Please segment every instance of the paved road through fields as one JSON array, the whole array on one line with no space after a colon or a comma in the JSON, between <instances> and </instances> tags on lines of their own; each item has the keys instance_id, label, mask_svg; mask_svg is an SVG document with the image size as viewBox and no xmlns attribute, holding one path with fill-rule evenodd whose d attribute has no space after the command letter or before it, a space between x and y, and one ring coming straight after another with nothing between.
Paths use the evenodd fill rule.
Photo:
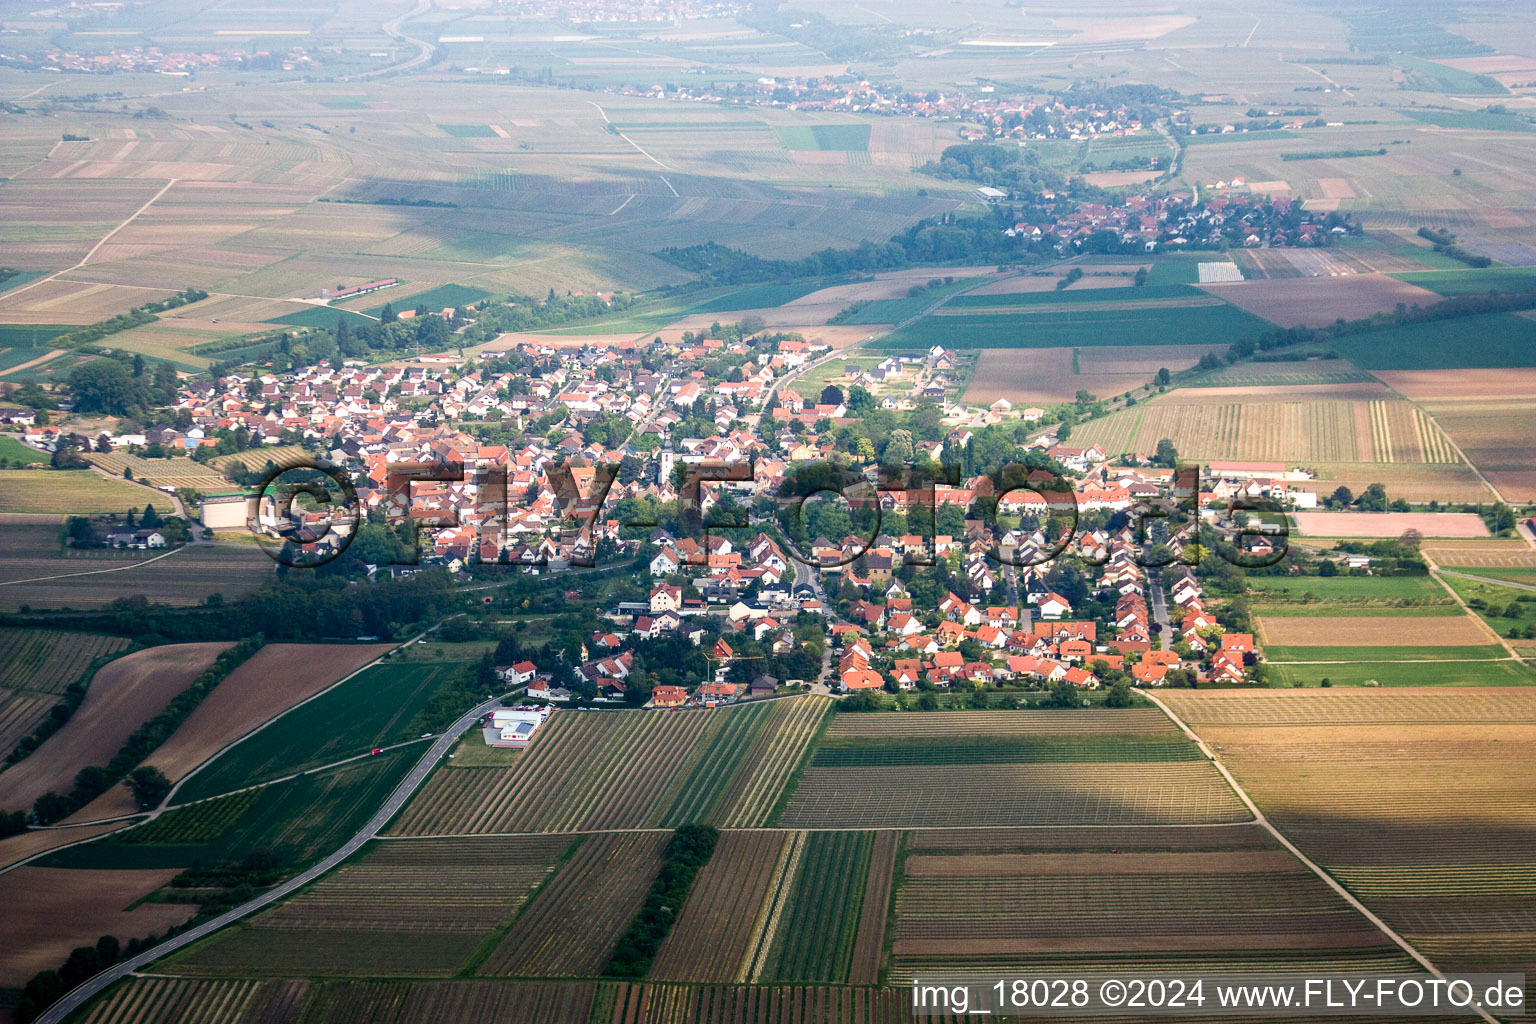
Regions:
<instances>
[{"instance_id":1,"label":"paved road through fields","mask_svg":"<svg viewBox=\"0 0 1536 1024\"><path fill-rule=\"evenodd\" d=\"M499 706L502 698L498 696L479 705L464 715L443 732L366 825L343 846L312 867L246 903L202 924L177 935L143 953L123 961L89 979L68 993L36 1019L36 1024L57 1024L77 1008L112 984L145 966L293 893L339 865L375 836L401 808L461 735L486 713Z\"/></svg>"}]
</instances>

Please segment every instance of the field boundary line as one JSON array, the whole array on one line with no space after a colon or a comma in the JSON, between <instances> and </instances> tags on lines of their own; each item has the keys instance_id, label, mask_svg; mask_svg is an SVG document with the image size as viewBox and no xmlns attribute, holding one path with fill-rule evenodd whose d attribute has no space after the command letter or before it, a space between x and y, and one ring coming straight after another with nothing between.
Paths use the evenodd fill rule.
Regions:
<instances>
[{"instance_id":1,"label":"field boundary line","mask_svg":"<svg viewBox=\"0 0 1536 1024\"><path fill-rule=\"evenodd\" d=\"M141 567L171 556L185 550L189 545L184 545L148 559L126 565L103 569L66 573L28 579L4 581L0 582L0 586L5 586L47 581L59 579L121 571Z\"/></svg>"},{"instance_id":2,"label":"field boundary line","mask_svg":"<svg viewBox=\"0 0 1536 1024\"><path fill-rule=\"evenodd\" d=\"M596 109L602 117L605 125L611 128L614 134L625 141L641 154L664 170L673 171L675 170L659 160L620 130L613 123L602 106L595 101L588 101ZM662 178L675 197L679 197L674 187L666 179Z\"/></svg>"},{"instance_id":3,"label":"field boundary line","mask_svg":"<svg viewBox=\"0 0 1536 1024\"><path fill-rule=\"evenodd\" d=\"M78 263L21 286L9 292L8 295L13 296L38 285L53 281L64 274L85 267L100 248L151 206L181 179L171 178L158 192L127 218L116 226L95 244Z\"/></svg>"},{"instance_id":4,"label":"field boundary line","mask_svg":"<svg viewBox=\"0 0 1536 1024\"><path fill-rule=\"evenodd\" d=\"M169 808L171 800L187 781L233 747L264 729L280 718L315 700L381 662L398 650L406 649L410 645L425 637L438 627L434 625L416 636L412 637L364 665L301 701L271 716L244 734L217 750L195 766L175 784L157 809L156 813ZM185 806L231 794L226 793L190 802ZM268 785L282 779L273 779L258 785ZM251 786L229 792L240 792L255 786ZM401 746L417 740L409 740L395 746ZM350 758L336 764L344 763L357 758ZM304 771L317 771L322 769L317 768Z\"/></svg>"},{"instance_id":5,"label":"field boundary line","mask_svg":"<svg viewBox=\"0 0 1536 1024\"><path fill-rule=\"evenodd\" d=\"M1444 980L1444 974L1414 946L1389 926L1329 873L1306 855L1279 830L1263 813L1209 746L1170 708L1157 696L1147 691L1141 693L1158 707L1205 753L1239 798L1255 817L1254 822L1270 833L1279 843L1348 904L1436 978ZM1479 1004L1474 1004L1475 1013L1487 1024L1500 1024Z\"/></svg>"},{"instance_id":6,"label":"field boundary line","mask_svg":"<svg viewBox=\"0 0 1536 1024\"><path fill-rule=\"evenodd\" d=\"M475 706L439 733L433 744L399 782L379 809L360 830L333 852L308 868L244 903L159 943L96 974L72 988L39 1015L35 1024L59 1024L82 1005L114 983L148 965L300 890L340 865L370 841L392 820L463 733L483 715L494 709L506 695L501 694Z\"/></svg>"},{"instance_id":7,"label":"field boundary line","mask_svg":"<svg viewBox=\"0 0 1536 1024\"><path fill-rule=\"evenodd\" d=\"M1524 660L1509 642L1503 637L1479 615L1475 613L1456 590L1439 575L1441 570L1438 564L1428 552L1420 551L1430 570L1430 574L1443 589L1450 594L1466 615L1470 617L1478 626L1508 652L1510 658L1500 660L1512 660L1524 665Z\"/></svg>"}]
</instances>

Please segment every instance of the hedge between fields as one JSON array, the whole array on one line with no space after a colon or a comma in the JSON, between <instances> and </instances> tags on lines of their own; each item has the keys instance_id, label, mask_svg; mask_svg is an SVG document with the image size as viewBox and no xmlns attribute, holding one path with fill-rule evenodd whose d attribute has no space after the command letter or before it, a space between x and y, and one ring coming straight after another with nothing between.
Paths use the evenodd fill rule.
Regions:
<instances>
[{"instance_id":1,"label":"hedge between fields","mask_svg":"<svg viewBox=\"0 0 1536 1024\"><path fill-rule=\"evenodd\" d=\"M105 767L92 765L80 770L75 777L73 790L65 796L50 792L38 798L33 807L33 816L40 824L49 824L67 817L121 781L172 735L206 697L237 667L251 657L265 645L266 639L260 634L244 639L223 653L164 709L137 729Z\"/></svg>"},{"instance_id":2,"label":"hedge between fields","mask_svg":"<svg viewBox=\"0 0 1536 1024\"><path fill-rule=\"evenodd\" d=\"M649 972L652 961L679 914L697 873L711 858L720 834L713 826L693 824L678 828L666 847L663 865L641 908L617 943L603 974L608 977L641 979Z\"/></svg>"}]
</instances>

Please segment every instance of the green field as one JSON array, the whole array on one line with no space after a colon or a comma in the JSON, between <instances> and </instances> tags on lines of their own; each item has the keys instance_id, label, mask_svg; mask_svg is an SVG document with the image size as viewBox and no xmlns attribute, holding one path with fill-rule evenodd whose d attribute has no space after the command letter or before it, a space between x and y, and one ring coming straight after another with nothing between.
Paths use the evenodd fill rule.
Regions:
<instances>
[{"instance_id":1,"label":"green field","mask_svg":"<svg viewBox=\"0 0 1536 1024\"><path fill-rule=\"evenodd\" d=\"M0 353L0 369L41 356L49 350L45 343L55 337L67 333L74 328L66 326L48 325L0 324L0 347L10 348L11 352ZM12 353L29 353L23 358L19 358Z\"/></svg>"},{"instance_id":2,"label":"green field","mask_svg":"<svg viewBox=\"0 0 1536 1024\"><path fill-rule=\"evenodd\" d=\"M1485 661L1503 659L1509 655L1502 646L1495 644L1481 645L1416 646L1412 645L1380 646L1268 646L1264 648L1265 657L1272 662L1371 662L1376 663L1450 661Z\"/></svg>"},{"instance_id":3,"label":"green field","mask_svg":"<svg viewBox=\"0 0 1536 1024\"><path fill-rule=\"evenodd\" d=\"M1491 313L1467 317L1390 328L1365 334L1342 337L1331 342L1340 354L1366 370L1536 367L1536 321L1511 313Z\"/></svg>"},{"instance_id":4,"label":"green field","mask_svg":"<svg viewBox=\"0 0 1536 1024\"><path fill-rule=\"evenodd\" d=\"M1511 660L1476 662L1422 662L1416 663L1360 662L1348 664L1313 665L1276 665L1271 668L1283 682L1291 686L1317 687L1325 677L1334 686L1361 686L1373 681L1383 686L1496 686L1536 684L1536 673L1521 663Z\"/></svg>"},{"instance_id":5,"label":"green field","mask_svg":"<svg viewBox=\"0 0 1536 1024\"><path fill-rule=\"evenodd\" d=\"M1216 133L1177 136L1179 144L1185 147L1250 142L1262 142L1288 140L1311 143L1312 138L1292 130L1269 129L1222 134Z\"/></svg>"},{"instance_id":6,"label":"green field","mask_svg":"<svg viewBox=\"0 0 1536 1024\"><path fill-rule=\"evenodd\" d=\"M290 712L218 757L208 768L192 776L176 797L180 803L195 801L294 772L367 752L371 748L409 739L411 720L458 665L418 663L406 664L387 663L373 667Z\"/></svg>"},{"instance_id":7,"label":"green field","mask_svg":"<svg viewBox=\"0 0 1536 1024\"><path fill-rule=\"evenodd\" d=\"M842 982L848 979L864 890L873 848L873 832L813 832L806 834L800 862L761 980Z\"/></svg>"},{"instance_id":8,"label":"green field","mask_svg":"<svg viewBox=\"0 0 1536 1024\"><path fill-rule=\"evenodd\" d=\"M0 512L86 514L123 511L132 506L143 506L147 493L141 488L125 482L103 477L90 470L0 470Z\"/></svg>"},{"instance_id":9,"label":"green field","mask_svg":"<svg viewBox=\"0 0 1536 1024\"><path fill-rule=\"evenodd\" d=\"M1070 306L1088 303L1115 303L1175 299L1194 299L1207 300L1209 296L1198 289L1185 284L1150 284L1140 287L1100 288L990 295L958 295L946 304L948 308L1014 306Z\"/></svg>"},{"instance_id":10,"label":"green field","mask_svg":"<svg viewBox=\"0 0 1536 1024\"><path fill-rule=\"evenodd\" d=\"M772 308L788 303L827 286L832 282L816 281L753 285L691 307L691 312L704 313L720 312L747 309Z\"/></svg>"},{"instance_id":11,"label":"green field","mask_svg":"<svg viewBox=\"0 0 1536 1024\"><path fill-rule=\"evenodd\" d=\"M1516 292L1536 289L1536 267L1499 267L1469 268L1392 274L1396 279L1422 287L1444 296L1454 296L1494 292Z\"/></svg>"},{"instance_id":12,"label":"green field","mask_svg":"<svg viewBox=\"0 0 1536 1024\"><path fill-rule=\"evenodd\" d=\"M34 462L48 462L50 454L28 447L9 435L0 435L0 463L7 463L23 465Z\"/></svg>"},{"instance_id":13,"label":"green field","mask_svg":"<svg viewBox=\"0 0 1536 1024\"><path fill-rule=\"evenodd\" d=\"M1398 112L1419 122L1451 129L1529 132L1536 131L1536 126L1526 119L1514 114L1502 114L1478 111L1427 109L1403 109Z\"/></svg>"},{"instance_id":14,"label":"green field","mask_svg":"<svg viewBox=\"0 0 1536 1024\"><path fill-rule=\"evenodd\" d=\"M1245 581L1247 588L1258 593L1252 598L1255 603L1304 602L1308 593L1321 602L1388 602L1393 601L1451 603L1444 590L1430 576L1359 577L1343 576L1329 577L1249 576Z\"/></svg>"},{"instance_id":15,"label":"green field","mask_svg":"<svg viewBox=\"0 0 1536 1024\"><path fill-rule=\"evenodd\" d=\"M452 136L459 138L494 138L498 137L496 132L486 125L464 124L438 124L437 127Z\"/></svg>"},{"instance_id":16,"label":"green field","mask_svg":"<svg viewBox=\"0 0 1536 1024\"><path fill-rule=\"evenodd\" d=\"M1228 344L1241 338L1255 339L1274 328L1271 324L1233 306L1221 305L1108 311L1064 311L1022 315L928 316L875 342L873 346L883 350L909 350L941 345L954 349L1011 348L1095 347L1176 344ZM1536 362L1536 349L1529 357Z\"/></svg>"},{"instance_id":17,"label":"green field","mask_svg":"<svg viewBox=\"0 0 1536 1024\"><path fill-rule=\"evenodd\" d=\"M1444 579L1463 599L1473 606L1474 613L1501 636L1509 637L1515 644L1536 645L1536 640L1527 640L1524 636L1525 629L1536 622L1536 594L1529 590L1451 576ZM1512 628L1521 634L1518 638L1510 637ZM1500 614L1488 615L1488 608L1496 609ZM1514 618L1507 614L1511 607L1517 612Z\"/></svg>"},{"instance_id":18,"label":"green field","mask_svg":"<svg viewBox=\"0 0 1536 1024\"><path fill-rule=\"evenodd\" d=\"M899 322L920 313L944 295L964 290L977 283L977 279L966 279L926 290L918 295L894 299L872 300L851 314L838 316L836 323L856 325L871 324L891 324Z\"/></svg>"},{"instance_id":19,"label":"green field","mask_svg":"<svg viewBox=\"0 0 1536 1024\"><path fill-rule=\"evenodd\" d=\"M369 819L421 755L421 747L412 747L260 788L244 808L247 794L239 794L170 811L144 828L147 836L140 842L136 828L48 856L48 866L80 868L181 868L239 857L258 846L283 853L295 864L304 863L339 846Z\"/></svg>"},{"instance_id":20,"label":"green field","mask_svg":"<svg viewBox=\"0 0 1536 1024\"><path fill-rule=\"evenodd\" d=\"M338 321L344 319L352 326L373 325L377 323L376 319L348 310L337 307L311 306L311 307L264 321L268 323L302 327L334 329ZM229 353L220 353L221 358L227 357Z\"/></svg>"},{"instance_id":21,"label":"green field","mask_svg":"<svg viewBox=\"0 0 1536 1024\"><path fill-rule=\"evenodd\" d=\"M774 130L781 146L788 150L867 152L872 127L867 124L838 124L834 125L812 125L776 126Z\"/></svg>"},{"instance_id":22,"label":"green field","mask_svg":"<svg viewBox=\"0 0 1536 1024\"><path fill-rule=\"evenodd\" d=\"M437 312L446 307L457 308L475 303L489 297L491 293L479 288L455 284L447 284L388 303L383 303L362 311L367 315L375 318L381 315L386 304L392 304L396 311L426 308L428 312Z\"/></svg>"}]
</instances>

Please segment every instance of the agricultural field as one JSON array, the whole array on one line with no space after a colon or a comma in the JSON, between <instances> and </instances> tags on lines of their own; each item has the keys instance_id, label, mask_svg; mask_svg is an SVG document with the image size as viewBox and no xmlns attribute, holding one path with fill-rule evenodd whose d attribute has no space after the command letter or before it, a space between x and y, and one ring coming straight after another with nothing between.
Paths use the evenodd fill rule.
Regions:
<instances>
[{"instance_id":1,"label":"agricultural field","mask_svg":"<svg viewBox=\"0 0 1536 1024\"><path fill-rule=\"evenodd\" d=\"M1300 511L1291 514L1300 535L1313 537L1393 539L1400 537L1409 530L1414 530L1426 538L1472 538L1489 536L1487 527L1482 518L1474 513L1312 512Z\"/></svg>"},{"instance_id":2,"label":"agricultural field","mask_svg":"<svg viewBox=\"0 0 1536 1024\"><path fill-rule=\"evenodd\" d=\"M1140 828L933 830L911 833L906 842L894 907L891 981L899 984L921 975L1007 972L1025 965L1038 969L1070 963L1073 970L1198 971L1217 957L1225 969L1383 970L1406 967L1410 961L1396 946L1258 826L1224 828Z\"/></svg>"},{"instance_id":3,"label":"agricultural field","mask_svg":"<svg viewBox=\"0 0 1536 1024\"><path fill-rule=\"evenodd\" d=\"M91 945L103 934L115 935L121 941L163 931L168 926L183 923L197 911L195 906L138 902L170 880L175 871L72 871L26 865L0 874L0 896L9 910L0 919L0 944L8 953L0 965L0 986L19 988L38 971L56 969L76 946Z\"/></svg>"},{"instance_id":4,"label":"agricultural field","mask_svg":"<svg viewBox=\"0 0 1536 1024\"><path fill-rule=\"evenodd\" d=\"M768 899L782 890L781 875L794 835L782 831L723 831L709 863L701 869L671 931L655 957L649 977L660 981L729 982L746 980L752 954L764 943L769 923Z\"/></svg>"},{"instance_id":5,"label":"agricultural field","mask_svg":"<svg viewBox=\"0 0 1536 1024\"><path fill-rule=\"evenodd\" d=\"M363 826L418 759L419 749L406 748L207 801L174 807L145 828L146 836L140 839L137 828L123 830L99 841L53 852L39 862L45 866L83 869L188 867L240 859L255 847L273 850L287 865L302 866L339 847Z\"/></svg>"},{"instance_id":6,"label":"agricultural field","mask_svg":"<svg viewBox=\"0 0 1536 1024\"><path fill-rule=\"evenodd\" d=\"M1529 628L1536 623L1536 589L1529 580L1506 581L1471 579L1453 574L1445 574L1441 577L1472 609L1488 629L1502 637L1523 657L1536 656L1536 632L1528 636Z\"/></svg>"},{"instance_id":7,"label":"agricultural field","mask_svg":"<svg viewBox=\"0 0 1536 1024\"><path fill-rule=\"evenodd\" d=\"M1147 385L1162 367L1174 372L1191 369L1205 353L1221 353L1218 346L1184 345L1165 345L1128 348L1053 348L1031 349L1004 348L979 350L976 368L963 397L968 404L988 406L1001 397L1018 408L1072 402L1079 390L1086 390L1100 398L1109 398Z\"/></svg>"},{"instance_id":8,"label":"agricultural field","mask_svg":"<svg viewBox=\"0 0 1536 1024\"><path fill-rule=\"evenodd\" d=\"M1508 501L1536 500L1536 472L1528 455L1536 443L1536 369L1511 369L1495 370L1390 371L1378 374L1384 382L1423 407Z\"/></svg>"},{"instance_id":9,"label":"agricultural field","mask_svg":"<svg viewBox=\"0 0 1536 1024\"><path fill-rule=\"evenodd\" d=\"M162 459L145 459L129 454L107 453L89 455L90 462L115 477L123 477L125 469L131 470L133 479L157 486L183 487L202 492L221 492L229 490L233 486L230 481L206 465L185 457Z\"/></svg>"},{"instance_id":10,"label":"agricultural field","mask_svg":"<svg viewBox=\"0 0 1536 1024\"><path fill-rule=\"evenodd\" d=\"M1376 648L1383 660L1371 661L1272 664L1272 670L1282 686L1301 688L1323 686L1326 679L1328 687L1483 687L1536 685L1536 673L1525 663L1507 658L1502 660L1444 661L1429 660L1413 661L1390 660L1398 654L1396 650Z\"/></svg>"},{"instance_id":11,"label":"agricultural field","mask_svg":"<svg viewBox=\"0 0 1536 1024\"><path fill-rule=\"evenodd\" d=\"M1463 613L1452 597L1432 578L1427 576L1315 577L1251 576L1246 580L1251 608L1264 618L1298 616L1396 616L1455 617Z\"/></svg>"},{"instance_id":12,"label":"agricultural field","mask_svg":"<svg viewBox=\"0 0 1536 1024\"><path fill-rule=\"evenodd\" d=\"M847 982L850 977L856 947L866 959L880 944L860 931L875 924L865 918L866 887L870 884L875 832L814 831L790 833L788 856L791 873L777 889L767 913L767 924L751 956L748 978L755 982ZM877 881L875 896L889 889L889 875L882 883ZM861 973L870 973L866 962Z\"/></svg>"},{"instance_id":13,"label":"agricultural field","mask_svg":"<svg viewBox=\"0 0 1536 1024\"><path fill-rule=\"evenodd\" d=\"M1205 823L1246 820L1246 813L1221 778L1157 711L1082 709L1074 711L959 712L943 715L838 715L818 745L776 821L781 827L883 828L1019 824L1047 825ZM901 788L889 785L892 767L920 767L907 775Z\"/></svg>"},{"instance_id":14,"label":"agricultural field","mask_svg":"<svg viewBox=\"0 0 1536 1024\"><path fill-rule=\"evenodd\" d=\"M80 680L98 659L109 657L129 646L129 641L120 637L59 631L0 628L0 751L8 752L42 721L68 686Z\"/></svg>"},{"instance_id":15,"label":"agricultural field","mask_svg":"<svg viewBox=\"0 0 1536 1024\"><path fill-rule=\"evenodd\" d=\"M210 461L210 465L221 473L228 473L233 466L238 465L247 470L258 470L265 466L269 461L280 467L299 463L310 457L309 453L299 445L284 445L272 446L264 445L241 452L219 457Z\"/></svg>"},{"instance_id":16,"label":"agricultural field","mask_svg":"<svg viewBox=\"0 0 1536 1024\"><path fill-rule=\"evenodd\" d=\"M148 760L173 782L178 782L233 741L393 649L390 645L268 644L230 673ZM76 814L78 820L93 820L132 812L135 808L128 790L118 787L99 797Z\"/></svg>"},{"instance_id":17,"label":"agricultural field","mask_svg":"<svg viewBox=\"0 0 1536 1024\"><path fill-rule=\"evenodd\" d=\"M1391 327L1363 334L1340 337L1329 343L1339 354L1366 370L1455 370L1479 368L1527 368L1536 366L1536 321L1514 313L1486 313L1468 317Z\"/></svg>"},{"instance_id":18,"label":"agricultural field","mask_svg":"<svg viewBox=\"0 0 1536 1024\"><path fill-rule=\"evenodd\" d=\"M362 855L280 905L169 958L160 969L171 975L214 976L283 976L292 974L365 977L453 975L466 966L475 949L508 924L572 844L569 836L374 842Z\"/></svg>"},{"instance_id":19,"label":"agricultural field","mask_svg":"<svg viewBox=\"0 0 1536 1024\"><path fill-rule=\"evenodd\" d=\"M1441 296L1425 288L1385 274L1366 273L1334 277L1299 277L1200 286L1207 292L1271 323L1284 327L1300 326L1323 327L1341 318L1349 321L1367 318L1377 313L1390 313L1400 304L1409 307L1427 307L1441 300Z\"/></svg>"},{"instance_id":20,"label":"agricultural field","mask_svg":"<svg viewBox=\"0 0 1536 1024\"><path fill-rule=\"evenodd\" d=\"M1463 460L1436 421L1421 408L1373 381L1292 387L1207 387L1180 389L1074 427L1073 442L1101 444L1109 453L1152 452L1161 438L1170 438L1182 457L1199 460L1263 460L1303 467L1317 473L1312 487L1325 495L1341 484L1359 492L1375 481L1386 485L1391 496L1420 501L1474 500L1491 497L1486 487Z\"/></svg>"},{"instance_id":21,"label":"agricultural field","mask_svg":"<svg viewBox=\"0 0 1536 1024\"><path fill-rule=\"evenodd\" d=\"M1416 645L1449 648L1487 646L1493 639L1474 617L1466 615L1429 617L1383 615L1371 617L1259 617L1260 641L1266 649L1290 649L1298 647L1327 645L1368 651L1372 646L1412 650ZM1303 658L1283 658L1271 653L1271 660L1308 660Z\"/></svg>"},{"instance_id":22,"label":"agricultural field","mask_svg":"<svg viewBox=\"0 0 1536 1024\"><path fill-rule=\"evenodd\" d=\"M366 753L371 749L414 738L411 721L458 665L454 664L385 664L370 668L274 720L224 752L177 791L177 802L192 802L285 775ZM376 649L339 645L328 653L325 669L315 675L303 674L279 699L232 690L228 700L241 704L260 702L263 709L280 709L306 691L312 692L381 653ZM209 747L198 735L188 733L187 757L178 759L184 772L196 764L189 759ZM274 655L276 662L290 663L292 649ZM259 717L235 732L233 737L260 723Z\"/></svg>"},{"instance_id":23,"label":"agricultural field","mask_svg":"<svg viewBox=\"0 0 1536 1024\"><path fill-rule=\"evenodd\" d=\"M829 701L815 697L801 697L709 710L689 710L663 713L632 711L557 714L538 731L523 755L508 768L446 767L431 777L392 828L399 835L523 831L559 831L606 828L670 827L694 821L732 827L762 825L829 708Z\"/></svg>"},{"instance_id":24,"label":"agricultural field","mask_svg":"<svg viewBox=\"0 0 1536 1024\"><path fill-rule=\"evenodd\" d=\"M790 150L864 152L869 148L871 126L867 124L826 124L820 125L775 127L775 132L783 149Z\"/></svg>"},{"instance_id":25,"label":"agricultural field","mask_svg":"<svg viewBox=\"0 0 1536 1024\"><path fill-rule=\"evenodd\" d=\"M1536 731L1536 688L1446 690L1169 691L1163 698L1215 751L1274 824L1443 970L1490 970L1528 963L1536 952L1536 927L1520 912L1531 875L1536 799L1529 784Z\"/></svg>"},{"instance_id":26,"label":"agricultural field","mask_svg":"<svg viewBox=\"0 0 1536 1024\"><path fill-rule=\"evenodd\" d=\"M661 865L661 853L671 833L654 831L592 834L578 840L579 845L540 889L529 899L503 938L475 972L481 976L590 977L602 971L616 942L638 910Z\"/></svg>"},{"instance_id":27,"label":"agricultural field","mask_svg":"<svg viewBox=\"0 0 1536 1024\"><path fill-rule=\"evenodd\" d=\"M899 989L834 986L768 986L748 988L726 984L711 985L575 981L316 981L302 980L232 981L141 976L117 985L82 1017L83 1024L186 1024L250 1019L272 1024L341 1024L361 1020L386 1024L419 1024L423 1021L515 1021L519 1024L569 1024L586 1020L617 1024L787 1024L816 1021L903 1024L911 1019L910 994ZM935 1016L935 1024L959 1024L963 1017ZM1301 1024L1326 1024L1326 1018L1298 1019Z\"/></svg>"},{"instance_id":28,"label":"agricultural field","mask_svg":"<svg viewBox=\"0 0 1536 1024\"><path fill-rule=\"evenodd\" d=\"M118 512L143 504L147 492L129 483L104 477L90 470L19 470L0 470L0 513L57 513L81 515Z\"/></svg>"},{"instance_id":29,"label":"agricultural field","mask_svg":"<svg viewBox=\"0 0 1536 1024\"><path fill-rule=\"evenodd\" d=\"M880 339L873 347L883 351L911 351L941 345L954 349L1033 348L1162 345L1175 341L1185 344L1228 345L1242 338L1256 339L1274 326L1236 307L1215 300L1203 303L1192 300L1171 300L1174 304L1128 300L1084 307L1059 308L1045 307L1030 311L970 312L946 307Z\"/></svg>"},{"instance_id":30,"label":"agricultural field","mask_svg":"<svg viewBox=\"0 0 1536 1024\"><path fill-rule=\"evenodd\" d=\"M141 724L157 714L232 645L224 641L156 647L130 654L109 663L95 673L83 703L69 720L31 755L0 773L0 809L27 809L44 793L67 786L79 770L89 765L106 763Z\"/></svg>"},{"instance_id":31,"label":"agricultural field","mask_svg":"<svg viewBox=\"0 0 1536 1024\"><path fill-rule=\"evenodd\" d=\"M0 610L15 610L24 604L36 609L96 609L120 599L141 595L155 603L184 606L200 604L215 593L232 599L271 580L275 564L253 544L226 543L188 546L168 552L58 552L56 525L48 530L48 543L40 544L33 528L0 523L0 538L23 540L16 535L24 531L35 534L16 546L0 550ZM115 511L142 506L147 493L134 487L134 499Z\"/></svg>"}]
</instances>

